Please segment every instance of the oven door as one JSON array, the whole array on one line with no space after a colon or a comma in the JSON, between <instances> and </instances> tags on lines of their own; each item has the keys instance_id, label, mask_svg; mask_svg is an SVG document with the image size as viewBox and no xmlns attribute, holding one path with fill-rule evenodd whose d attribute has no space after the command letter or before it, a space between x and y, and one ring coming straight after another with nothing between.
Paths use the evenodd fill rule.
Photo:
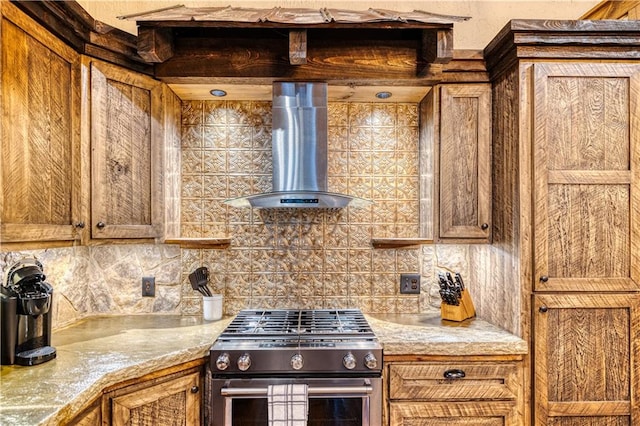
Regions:
<instances>
[{"instance_id":1,"label":"oven door","mask_svg":"<svg viewBox=\"0 0 640 426\"><path fill-rule=\"evenodd\" d=\"M214 378L212 382L212 417L214 426L266 426L268 422L268 414L267 391L268 385L302 383L308 385L308 426L376 426L382 424L382 378L272 378L234 379Z\"/></svg>"}]
</instances>

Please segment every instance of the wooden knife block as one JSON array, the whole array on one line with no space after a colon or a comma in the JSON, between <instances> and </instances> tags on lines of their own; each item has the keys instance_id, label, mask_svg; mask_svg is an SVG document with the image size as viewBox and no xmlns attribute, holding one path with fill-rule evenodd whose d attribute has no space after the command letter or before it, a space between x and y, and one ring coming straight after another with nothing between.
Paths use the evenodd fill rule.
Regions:
<instances>
[{"instance_id":1,"label":"wooden knife block","mask_svg":"<svg viewBox=\"0 0 640 426\"><path fill-rule=\"evenodd\" d=\"M459 305L450 305L443 302L441 304L441 319L459 322L475 316L475 309L470 296L467 290L462 290Z\"/></svg>"}]
</instances>

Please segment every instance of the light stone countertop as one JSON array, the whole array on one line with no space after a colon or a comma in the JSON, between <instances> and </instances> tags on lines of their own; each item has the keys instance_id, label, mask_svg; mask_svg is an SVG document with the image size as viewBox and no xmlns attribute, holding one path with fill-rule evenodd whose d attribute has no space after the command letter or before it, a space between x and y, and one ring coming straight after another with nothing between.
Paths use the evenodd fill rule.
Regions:
<instances>
[{"instance_id":1,"label":"light stone countertop","mask_svg":"<svg viewBox=\"0 0 640 426\"><path fill-rule=\"evenodd\" d=\"M52 344L57 350L57 358L38 366L2 366L0 377L0 424L17 426L56 425L75 416L106 387L168 367L205 357L212 343L233 318L229 317L216 322L206 322L199 318L165 315L127 315L123 316L99 316L82 320L53 334ZM487 355L524 354L528 350L524 341L482 320L474 319L459 323L441 321L439 315L435 313L414 315L365 315L373 330L383 345L385 354L424 355Z\"/></svg>"},{"instance_id":2,"label":"light stone countertop","mask_svg":"<svg viewBox=\"0 0 640 426\"><path fill-rule=\"evenodd\" d=\"M480 319L474 318L459 322L441 320L439 311L431 313L419 314L368 314L366 317L372 329L382 344L384 355L446 355L450 356L461 355L519 355L528 353L528 347L524 340L494 325Z\"/></svg>"},{"instance_id":3,"label":"light stone countertop","mask_svg":"<svg viewBox=\"0 0 640 426\"><path fill-rule=\"evenodd\" d=\"M88 318L53 333L52 344L57 350L56 359L34 366L2 366L0 377L0 425L24 426L45 425L57 425L74 417L106 387L168 367L201 358L207 355L212 343L233 318L229 317L215 322L208 322L196 317L186 317L175 315L128 315L124 316L101 316Z\"/></svg>"}]
</instances>

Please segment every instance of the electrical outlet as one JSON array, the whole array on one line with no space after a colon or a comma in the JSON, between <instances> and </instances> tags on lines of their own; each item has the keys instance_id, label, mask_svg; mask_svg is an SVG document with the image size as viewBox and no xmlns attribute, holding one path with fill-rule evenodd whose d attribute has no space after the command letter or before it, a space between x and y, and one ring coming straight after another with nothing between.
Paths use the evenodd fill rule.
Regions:
<instances>
[{"instance_id":1,"label":"electrical outlet","mask_svg":"<svg viewBox=\"0 0 640 426\"><path fill-rule=\"evenodd\" d=\"M400 294L420 294L420 274L400 274Z\"/></svg>"},{"instance_id":2,"label":"electrical outlet","mask_svg":"<svg viewBox=\"0 0 640 426\"><path fill-rule=\"evenodd\" d=\"M142 297L155 297L155 277L143 277L142 280Z\"/></svg>"}]
</instances>

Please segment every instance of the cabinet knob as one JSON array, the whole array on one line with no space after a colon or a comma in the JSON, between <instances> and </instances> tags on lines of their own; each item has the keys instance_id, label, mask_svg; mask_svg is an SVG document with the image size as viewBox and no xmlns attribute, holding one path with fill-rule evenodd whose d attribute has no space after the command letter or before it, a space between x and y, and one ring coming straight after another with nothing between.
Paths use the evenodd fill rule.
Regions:
<instances>
[{"instance_id":1,"label":"cabinet knob","mask_svg":"<svg viewBox=\"0 0 640 426\"><path fill-rule=\"evenodd\" d=\"M102 229L107 225L103 222L101 221L96 224L96 225L98 229Z\"/></svg>"},{"instance_id":2,"label":"cabinet knob","mask_svg":"<svg viewBox=\"0 0 640 426\"><path fill-rule=\"evenodd\" d=\"M196 394L194 393L198 393L199 389L199 387L198 386L194 386L192 388L191 386L190 392Z\"/></svg>"},{"instance_id":3,"label":"cabinet knob","mask_svg":"<svg viewBox=\"0 0 640 426\"><path fill-rule=\"evenodd\" d=\"M482 225L480 226L482 230L487 230L489 228L489 224L485 223L482 223L484 224L480 224Z\"/></svg>"},{"instance_id":4,"label":"cabinet knob","mask_svg":"<svg viewBox=\"0 0 640 426\"><path fill-rule=\"evenodd\" d=\"M73 225L77 228L82 229L85 227L85 223L82 221L78 222L77 222Z\"/></svg>"},{"instance_id":5,"label":"cabinet knob","mask_svg":"<svg viewBox=\"0 0 640 426\"><path fill-rule=\"evenodd\" d=\"M460 379L465 377L466 375L464 371L460 369L449 369L451 370L446 370L443 375L445 379Z\"/></svg>"},{"instance_id":6,"label":"cabinet knob","mask_svg":"<svg viewBox=\"0 0 640 426\"><path fill-rule=\"evenodd\" d=\"M549 279L549 277L545 275L544 275L540 277L540 281L543 282L547 282Z\"/></svg>"},{"instance_id":7,"label":"cabinet knob","mask_svg":"<svg viewBox=\"0 0 640 426\"><path fill-rule=\"evenodd\" d=\"M548 307L544 305L543 305L539 307L539 312L542 313L546 313L548 311Z\"/></svg>"}]
</instances>

